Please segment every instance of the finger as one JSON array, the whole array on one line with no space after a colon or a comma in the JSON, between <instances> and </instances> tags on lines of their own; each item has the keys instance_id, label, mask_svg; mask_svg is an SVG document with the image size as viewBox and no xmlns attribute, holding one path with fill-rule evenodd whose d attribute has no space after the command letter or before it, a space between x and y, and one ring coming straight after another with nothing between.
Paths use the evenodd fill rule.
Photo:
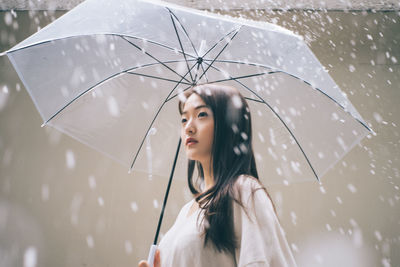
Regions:
<instances>
[{"instance_id":1,"label":"finger","mask_svg":"<svg viewBox=\"0 0 400 267\"><path fill-rule=\"evenodd\" d=\"M160 251L160 250L157 249L155 255L154 263L154 267L161 267Z\"/></svg>"},{"instance_id":2,"label":"finger","mask_svg":"<svg viewBox=\"0 0 400 267\"><path fill-rule=\"evenodd\" d=\"M142 260L142 261L139 262L138 267L149 267L149 266L147 262L147 261Z\"/></svg>"}]
</instances>

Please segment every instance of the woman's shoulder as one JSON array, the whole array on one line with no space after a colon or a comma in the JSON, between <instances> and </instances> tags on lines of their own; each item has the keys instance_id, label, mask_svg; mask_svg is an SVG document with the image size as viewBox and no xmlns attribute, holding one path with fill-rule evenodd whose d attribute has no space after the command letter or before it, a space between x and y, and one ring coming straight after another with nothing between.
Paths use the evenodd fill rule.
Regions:
<instances>
[{"instance_id":1,"label":"woman's shoulder","mask_svg":"<svg viewBox=\"0 0 400 267\"><path fill-rule=\"evenodd\" d=\"M235 189L242 191L245 190L252 190L263 189L264 187L259 179L253 176L246 174L243 174L239 175L235 183Z\"/></svg>"},{"instance_id":2,"label":"woman's shoulder","mask_svg":"<svg viewBox=\"0 0 400 267\"><path fill-rule=\"evenodd\" d=\"M178 217L176 218L180 218L182 216L186 216L186 215L188 212L190 208L193 204L193 203L195 200L194 198L184 204L181 209L179 213L178 212Z\"/></svg>"},{"instance_id":3,"label":"woman's shoulder","mask_svg":"<svg viewBox=\"0 0 400 267\"><path fill-rule=\"evenodd\" d=\"M239 175L239 176L235 182L234 187L234 195L237 200L242 201L252 195L256 192L260 190L264 192L265 188L259 180L259 179L247 174L241 174L243 175Z\"/></svg>"},{"instance_id":4,"label":"woman's shoulder","mask_svg":"<svg viewBox=\"0 0 400 267\"><path fill-rule=\"evenodd\" d=\"M246 213L249 217L262 214L269 214L269 217L273 217L270 214L275 213L275 209L272 200L269 195L266 189L261 182L256 178L250 175L240 175L235 183L234 190L235 191L234 195L236 206Z\"/></svg>"}]
</instances>

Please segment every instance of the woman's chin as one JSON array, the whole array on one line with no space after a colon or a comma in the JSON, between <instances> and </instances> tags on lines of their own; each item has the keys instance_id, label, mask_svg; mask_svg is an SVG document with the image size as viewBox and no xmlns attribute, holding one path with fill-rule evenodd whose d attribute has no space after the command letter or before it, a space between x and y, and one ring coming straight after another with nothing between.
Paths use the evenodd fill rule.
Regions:
<instances>
[{"instance_id":1,"label":"woman's chin","mask_svg":"<svg viewBox=\"0 0 400 267\"><path fill-rule=\"evenodd\" d=\"M189 160L200 161L200 157L195 153L191 153L189 150L186 154L186 155Z\"/></svg>"}]
</instances>

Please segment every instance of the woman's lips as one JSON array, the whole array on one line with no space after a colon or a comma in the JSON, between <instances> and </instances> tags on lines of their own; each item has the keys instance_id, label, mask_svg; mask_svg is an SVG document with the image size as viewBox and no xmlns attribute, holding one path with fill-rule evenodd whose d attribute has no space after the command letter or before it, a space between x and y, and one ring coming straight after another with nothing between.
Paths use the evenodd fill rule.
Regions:
<instances>
[{"instance_id":1,"label":"woman's lips","mask_svg":"<svg viewBox=\"0 0 400 267\"><path fill-rule=\"evenodd\" d=\"M193 145L199 142L195 139L193 138L188 138L186 141L186 145L191 146L189 145Z\"/></svg>"},{"instance_id":2,"label":"woman's lips","mask_svg":"<svg viewBox=\"0 0 400 267\"><path fill-rule=\"evenodd\" d=\"M190 146L194 145L198 143L197 141L190 141L186 144L189 146Z\"/></svg>"}]
</instances>

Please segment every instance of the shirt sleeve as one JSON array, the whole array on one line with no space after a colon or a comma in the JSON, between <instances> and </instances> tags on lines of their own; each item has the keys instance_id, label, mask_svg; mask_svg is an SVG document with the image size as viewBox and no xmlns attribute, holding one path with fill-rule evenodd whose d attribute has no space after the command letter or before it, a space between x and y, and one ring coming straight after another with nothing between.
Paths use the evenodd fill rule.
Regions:
<instances>
[{"instance_id":1,"label":"shirt sleeve","mask_svg":"<svg viewBox=\"0 0 400 267\"><path fill-rule=\"evenodd\" d=\"M289 247L283 230L280 225L271 201L267 194L257 180L251 177L239 178L237 187L242 206L234 202L234 218L235 232L238 243L238 247L235 252L235 258L238 267L291 267L296 266L293 256Z\"/></svg>"}]
</instances>

